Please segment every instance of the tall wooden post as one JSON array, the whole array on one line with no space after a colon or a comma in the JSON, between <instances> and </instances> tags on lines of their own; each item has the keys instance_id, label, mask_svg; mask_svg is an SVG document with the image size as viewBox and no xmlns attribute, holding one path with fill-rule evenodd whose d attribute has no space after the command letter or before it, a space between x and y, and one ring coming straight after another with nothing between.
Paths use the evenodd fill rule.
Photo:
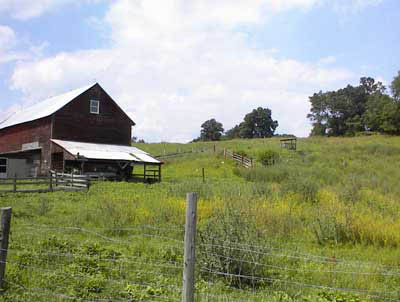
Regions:
<instances>
[{"instance_id":1,"label":"tall wooden post","mask_svg":"<svg viewBox=\"0 0 400 302\"><path fill-rule=\"evenodd\" d=\"M188 193L186 197L186 203L187 201L186 210L185 235L184 250L184 261L183 284L183 291L182 302L194 302L194 295L195 273L195 246L197 214L197 193Z\"/></svg>"},{"instance_id":2,"label":"tall wooden post","mask_svg":"<svg viewBox=\"0 0 400 302\"><path fill-rule=\"evenodd\" d=\"M2 208L1 221L1 228L2 234L0 248L1 246L0 255L0 288L4 288L3 286L5 274L7 256L8 248L9 236L11 220L12 208L10 207L6 207L8 208Z\"/></svg>"},{"instance_id":3,"label":"tall wooden post","mask_svg":"<svg viewBox=\"0 0 400 302\"><path fill-rule=\"evenodd\" d=\"M216 145L214 143L213 147L213 151L215 154L216 150Z\"/></svg>"},{"instance_id":4,"label":"tall wooden post","mask_svg":"<svg viewBox=\"0 0 400 302\"><path fill-rule=\"evenodd\" d=\"M50 170L49 175L49 191L52 192L53 192L53 180L52 173Z\"/></svg>"},{"instance_id":5,"label":"tall wooden post","mask_svg":"<svg viewBox=\"0 0 400 302\"><path fill-rule=\"evenodd\" d=\"M224 160L226 160L226 148L224 148Z\"/></svg>"},{"instance_id":6,"label":"tall wooden post","mask_svg":"<svg viewBox=\"0 0 400 302\"><path fill-rule=\"evenodd\" d=\"M205 169L203 166L202 171L202 175L203 183L205 183Z\"/></svg>"}]
</instances>

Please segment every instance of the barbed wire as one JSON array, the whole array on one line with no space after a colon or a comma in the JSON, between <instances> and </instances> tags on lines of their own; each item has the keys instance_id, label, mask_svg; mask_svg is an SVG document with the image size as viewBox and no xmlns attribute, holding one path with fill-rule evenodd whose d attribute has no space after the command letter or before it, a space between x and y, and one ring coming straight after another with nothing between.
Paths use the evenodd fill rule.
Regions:
<instances>
[{"instance_id":1,"label":"barbed wire","mask_svg":"<svg viewBox=\"0 0 400 302\"><path fill-rule=\"evenodd\" d=\"M246 249L238 247L223 244L225 245L206 243L200 243L199 245L211 247L214 247L226 249L235 250L243 252L258 254L268 256L284 258L289 258L307 261L324 264L342 264L352 266L350 265L357 266L369 266L374 265L383 269L393 269L400 270L400 267L394 266L383 266L379 264L371 262L366 262L364 263L360 262L342 261L335 258L328 258L325 260L314 259L313 257L309 257L305 256L288 254L282 253L281 254L277 253L263 251L252 249Z\"/></svg>"},{"instance_id":2,"label":"barbed wire","mask_svg":"<svg viewBox=\"0 0 400 302\"><path fill-rule=\"evenodd\" d=\"M333 270L311 270L297 269L275 265L256 262L250 261L219 254L207 252L199 252L207 256L214 256L230 260L244 263L253 264L256 266L260 266L270 268L281 270L296 272L303 273L327 273L342 274L365 275L372 275L395 276L400 276L400 273L380 272L357 272L353 271Z\"/></svg>"},{"instance_id":3,"label":"barbed wire","mask_svg":"<svg viewBox=\"0 0 400 302\"><path fill-rule=\"evenodd\" d=\"M106 302L129 302L133 300L131 298L120 300L122 299L117 299L109 297L105 298L100 298L90 297L84 298L67 295L63 293L59 293L40 288L34 288L26 287L20 284L10 281L4 281L9 284L17 287L24 290L33 293L43 296L53 296L59 298L76 301L78 299L79 301ZM159 299L167 301L182 301L179 299L177 299L170 297L153 296L150 298L155 300L149 300L147 301L158 302L160 301L156 299ZM129 293L124 293L127 294Z\"/></svg>"},{"instance_id":4,"label":"barbed wire","mask_svg":"<svg viewBox=\"0 0 400 302\"><path fill-rule=\"evenodd\" d=\"M351 292L366 295L372 298L387 300L392 301L398 301L398 299L377 295L383 293L379 291L372 292L368 290L348 288L339 288L321 285L309 284L295 281L291 281L275 278L254 276L239 274L233 274L228 272L224 272L216 271L208 269L201 269L202 272L218 275L230 277L234 277L238 278L251 280L256 281L279 282L306 288L321 289L334 291ZM394 291L389 293L395 294L400 292L398 291Z\"/></svg>"}]
</instances>

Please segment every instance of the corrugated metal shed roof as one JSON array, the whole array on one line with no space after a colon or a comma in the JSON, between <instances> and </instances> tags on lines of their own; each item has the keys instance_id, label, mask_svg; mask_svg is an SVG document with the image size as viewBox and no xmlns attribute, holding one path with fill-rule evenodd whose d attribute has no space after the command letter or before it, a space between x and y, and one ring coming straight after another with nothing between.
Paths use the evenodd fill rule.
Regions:
<instances>
[{"instance_id":1,"label":"corrugated metal shed roof","mask_svg":"<svg viewBox=\"0 0 400 302\"><path fill-rule=\"evenodd\" d=\"M90 159L99 159L112 160L131 161L145 163L160 164L161 162L154 158L144 151L134 147L128 146L101 144L87 143L68 141L53 139L51 141L58 145L64 149L68 152L75 156L81 156Z\"/></svg>"},{"instance_id":2,"label":"corrugated metal shed roof","mask_svg":"<svg viewBox=\"0 0 400 302\"><path fill-rule=\"evenodd\" d=\"M77 97L86 91L91 88L97 84L92 84L87 86L79 88L57 96L52 97L33 105L13 114L9 118L4 121L0 123L0 129L27 122L35 120L49 116L56 112Z\"/></svg>"}]
</instances>

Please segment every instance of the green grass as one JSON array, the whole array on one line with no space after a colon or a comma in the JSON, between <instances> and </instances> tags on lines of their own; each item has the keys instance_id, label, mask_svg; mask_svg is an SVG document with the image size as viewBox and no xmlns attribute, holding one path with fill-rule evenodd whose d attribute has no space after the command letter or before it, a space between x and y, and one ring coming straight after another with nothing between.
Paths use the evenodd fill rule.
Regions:
<instances>
[{"instance_id":1,"label":"green grass","mask_svg":"<svg viewBox=\"0 0 400 302\"><path fill-rule=\"evenodd\" d=\"M298 140L298 153L280 149L279 139L237 140L216 143L217 153L213 152L214 143L174 144L137 144L153 155L203 149L205 151L167 160L163 166L163 183L151 185L111 182L96 182L88 192L35 194L0 194L0 206L13 206L12 230L6 278L9 286L0 301L156 301L179 300L182 281L183 236L185 203L185 193L199 192L198 221L197 301L316 301L381 301L383 296L395 300L399 299L400 271L400 187L400 138L384 136L347 138L311 138ZM279 152L280 158L274 166L262 167L258 165L253 169L240 168L221 154L223 148L244 152L255 159L259 153L269 150ZM259 278L249 281L238 276L210 274L201 270L205 268L219 272L255 276ZM203 184L202 175L203 167L206 176ZM335 291L329 288L350 290Z\"/></svg>"}]
</instances>

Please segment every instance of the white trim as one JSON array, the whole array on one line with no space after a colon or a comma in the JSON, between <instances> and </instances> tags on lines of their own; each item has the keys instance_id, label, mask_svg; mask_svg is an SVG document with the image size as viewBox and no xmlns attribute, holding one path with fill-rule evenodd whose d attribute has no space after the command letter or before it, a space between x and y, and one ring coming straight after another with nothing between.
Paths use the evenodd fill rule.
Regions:
<instances>
[{"instance_id":1,"label":"white trim","mask_svg":"<svg viewBox=\"0 0 400 302\"><path fill-rule=\"evenodd\" d=\"M99 114L100 101L98 100L91 99L90 102L90 113L95 114ZM93 111L91 110L95 108L97 108L97 110L93 110Z\"/></svg>"}]
</instances>

